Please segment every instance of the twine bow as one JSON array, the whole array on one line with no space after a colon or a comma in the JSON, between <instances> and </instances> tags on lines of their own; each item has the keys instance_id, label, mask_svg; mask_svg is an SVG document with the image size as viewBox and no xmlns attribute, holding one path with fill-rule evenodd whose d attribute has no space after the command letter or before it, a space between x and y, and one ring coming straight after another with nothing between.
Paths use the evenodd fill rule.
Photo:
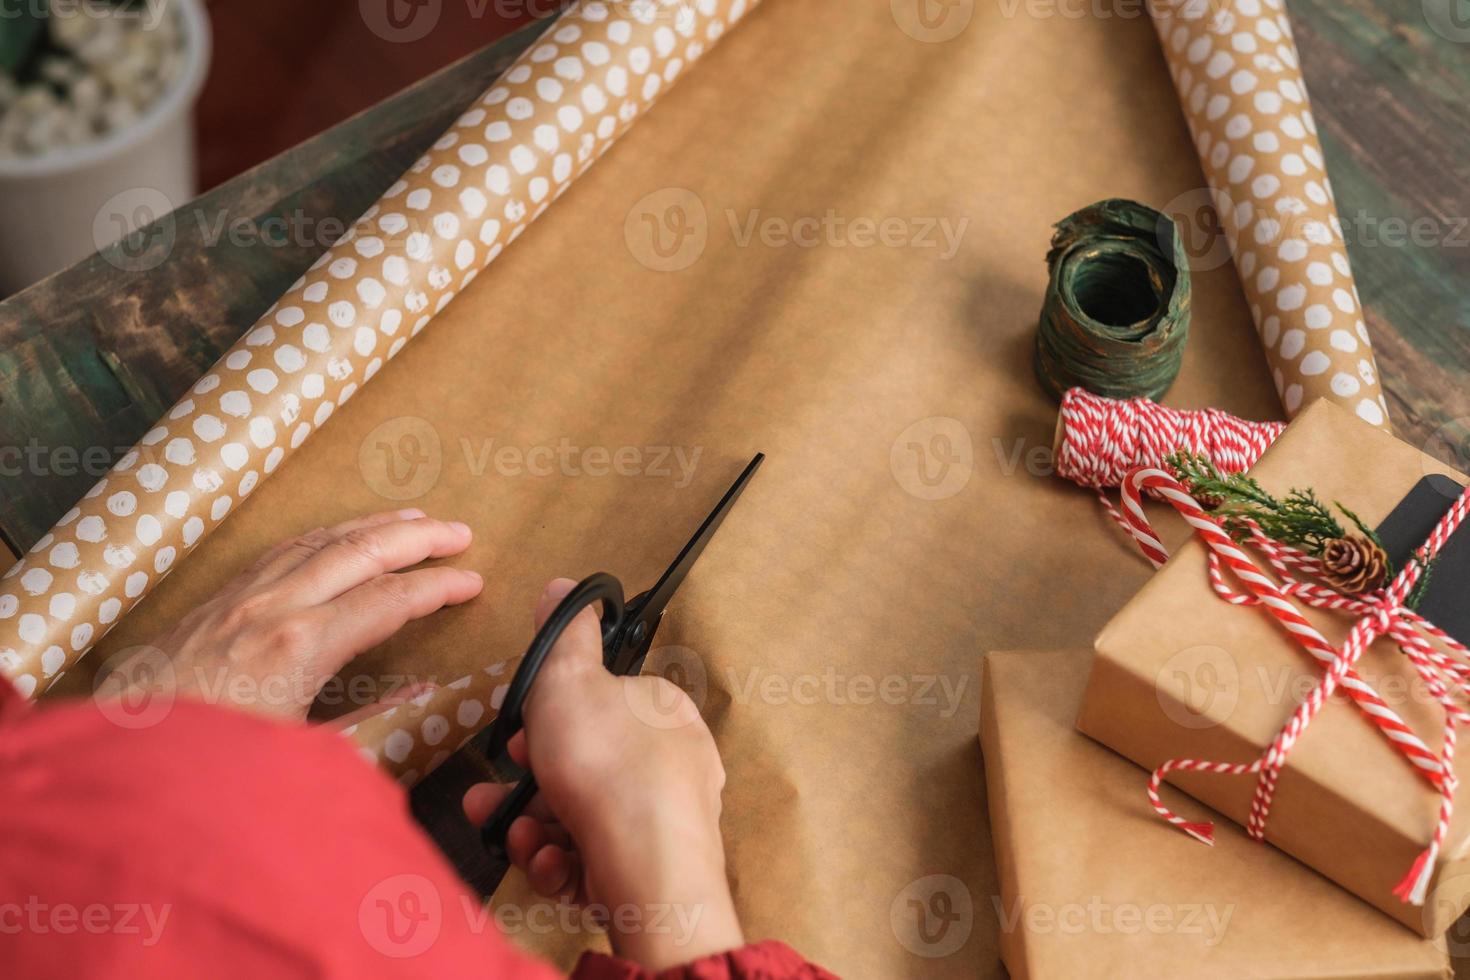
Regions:
<instances>
[{"instance_id":1,"label":"twine bow","mask_svg":"<svg viewBox=\"0 0 1470 980\"><path fill-rule=\"evenodd\" d=\"M1172 771L1199 771L1232 775L1251 773L1258 776L1247 827L1251 838L1263 840L1278 778L1292 749L1328 699L1341 687L1389 740L1440 792L1439 815L1431 841L1393 892L1399 899L1422 905L1449 826L1457 783L1453 766L1457 726L1470 721L1470 715L1455 696L1470 697L1470 651L1405 604L1430 563L1470 513L1470 488L1460 497L1388 586L1362 596L1348 596L1297 575L1321 573L1321 561L1266 536L1257 525L1247 525L1249 542L1264 555L1282 584L1265 573L1171 473L1156 467L1141 467L1130 472L1122 484L1122 510L1108 509L1157 567L1169 557L1141 508L1145 492L1164 500L1174 507L1209 548L1209 575L1213 591L1232 604L1261 606L1326 669L1315 688L1304 698L1262 755L1250 763L1228 763L1186 758L1170 759L1154 771L1147 786L1151 805L1163 819L1204 843L1213 844L1213 824L1187 821L1161 804L1158 790L1165 776ZM1383 635L1396 642L1445 713L1442 750L1436 755L1353 669L1370 644ZM1315 608L1343 611L1357 618L1341 648L1333 647L1292 602L1293 597ZM1225 567L1248 591L1235 591L1225 579Z\"/></svg>"}]
</instances>

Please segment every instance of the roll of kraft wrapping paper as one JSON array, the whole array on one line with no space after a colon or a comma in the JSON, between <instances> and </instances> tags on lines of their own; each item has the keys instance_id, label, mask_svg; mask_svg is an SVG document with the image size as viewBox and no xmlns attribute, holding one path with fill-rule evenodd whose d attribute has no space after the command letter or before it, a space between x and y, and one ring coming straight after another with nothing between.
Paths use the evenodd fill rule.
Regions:
<instances>
[{"instance_id":1,"label":"roll of kraft wrapping paper","mask_svg":"<svg viewBox=\"0 0 1470 980\"><path fill-rule=\"evenodd\" d=\"M386 771L406 787L412 787L448 759L497 717L522 658L518 650L515 656L490 663L471 674L376 713L342 730L343 735L356 741L363 757ZM656 649L649 654L649 673L656 673L662 656ZM493 765L501 760L489 759Z\"/></svg>"},{"instance_id":2,"label":"roll of kraft wrapping paper","mask_svg":"<svg viewBox=\"0 0 1470 980\"><path fill-rule=\"evenodd\" d=\"M480 671L381 712L343 730L342 734L356 742L363 757L386 771L404 785L410 788L445 761L468 740L495 718L514 674L512 660L494 662Z\"/></svg>"},{"instance_id":3,"label":"roll of kraft wrapping paper","mask_svg":"<svg viewBox=\"0 0 1470 980\"><path fill-rule=\"evenodd\" d=\"M161 580L270 474L513 241L754 3L747 0L630 1L577 3L333 246L111 471L0 582L0 668L27 697L43 692Z\"/></svg>"},{"instance_id":4,"label":"roll of kraft wrapping paper","mask_svg":"<svg viewBox=\"0 0 1470 980\"><path fill-rule=\"evenodd\" d=\"M1279 393L1290 418L1319 396L1339 402L1373 425L1390 428L1368 331L1364 322L1288 18L1280 0L1156 0L1149 5L1199 156Z\"/></svg>"}]
</instances>

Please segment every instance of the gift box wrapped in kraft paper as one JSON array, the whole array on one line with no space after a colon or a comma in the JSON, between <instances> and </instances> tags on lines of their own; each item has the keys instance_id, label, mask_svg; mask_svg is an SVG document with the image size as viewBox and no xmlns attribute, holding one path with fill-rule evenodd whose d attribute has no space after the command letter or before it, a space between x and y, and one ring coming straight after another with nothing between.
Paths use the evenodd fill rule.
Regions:
<instances>
[{"instance_id":1,"label":"gift box wrapped in kraft paper","mask_svg":"<svg viewBox=\"0 0 1470 980\"><path fill-rule=\"evenodd\" d=\"M1213 849L1178 834L1156 837L1140 834L1139 785L1144 770L1077 732L1073 724L1085 689L1091 651L1076 651L991 653L985 662L980 731L999 884L992 901L1000 923L1001 955L1013 980L1134 976L1185 978L1418 978L1438 980L1451 976L1446 945L1415 936L1299 862L1256 844L1238 829L1222 830Z\"/></svg>"},{"instance_id":2,"label":"gift box wrapped in kraft paper","mask_svg":"<svg viewBox=\"0 0 1470 980\"><path fill-rule=\"evenodd\" d=\"M1233 764L1257 759L1316 686L1324 669L1263 606L1240 606L1221 600L1207 578L1205 544L1193 539L1108 623L1096 640L1097 655L1077 724L1082 731L1149 769L1178 758ZM1440 936L1470 904L1470 813L1460 805L1425 877L1410 872L1435 836L1441 795L1354 700L1333 696L1299 734L1274 788L1264 838L1423 936ZM1266 490L1279 496L1295 488L1313 490L1323 501L1338 501L1375 528L1428 473L1465 479L1439 462L1328 402L1318 402L1292 424L1250 473ZM1446 714L1394 640L1378 639L1355 667L1359 676L1438 761ZM1173 771L1166 782L1244 825L1249 820L1258 786L1255 774ZM1338 649L1358 617L1297 602L1301 615ZM1165 846L1165 836L1186 836L1154 816L1139 778L1134 836ZM1165 788L1167 808L1194 822L1196 804ZM1423 904L1409 900L1408 879L1428 881ZM1462 779L1470 769L1462 754L1455 767ZM1447 511L1454 499L1446 495L1438 509Z\"/></svg>"},{"instance_id":3,"label":"gift box wrapped in kraft paper","mask_svg":"<svg viewBox=\"0 0 1470 980\"><path fill-rule=\"evenodd\" d=\"M496 664L510 671L532 637L532 608L549 578L612 572L632 591L648 588L757 450L768 459L668 610L650 664L689 687L716 736L728 774L723 823L736 902L749 937L780 937L841 976L946 978L998 976L997 917L980 899L950 928L943 948L921 941L935 874L960 879L978 897L995 891L977 732L980 650L1084 645L1152 574L1089 496L1053 477L1047 458L1057 411L1029 368L1052 223L1086 203L1115 195L1159 204L1200 185L1199 165L1148 18L1010 16L996 3L944 7L823 0L768 0L730 29L607 154L218 527L94 652L61 678L57 693L91 693L91 670L165 630L278 540L365 513L409 505L473 526L477 543L455 563L485 574L481 598L417 624L343 670L318 718L360 706L341 697L423 679L445 686L432 708L400 707L392 723L412 739L403 765L418 770L455 742L444 727L493 721ZM1191 336L1171 402L1271 419L1280 407L1232 268L1193 277ZM496 896L497 907L522 910L519 938L566 964L597 937L534 911L521 877L512 874ZM475 674L492 684L475 695L451 685Z\"/></svg>"}]
</instances>

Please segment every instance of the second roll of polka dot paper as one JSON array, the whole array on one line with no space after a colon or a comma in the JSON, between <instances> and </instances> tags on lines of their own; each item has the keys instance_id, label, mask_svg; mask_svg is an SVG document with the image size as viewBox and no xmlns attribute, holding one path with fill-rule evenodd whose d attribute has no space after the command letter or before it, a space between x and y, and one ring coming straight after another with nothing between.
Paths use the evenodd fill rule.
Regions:
<instances>
[{"instance_id":1,"label":"second roll of polka dot paper","mask_svg":"<svg viewBox=\"0 0 1470 980\"><path fill-rule=\"evenodd\" d=\"M182 560L472 281L755 3L747 0L589 0L570 7L456 123L244 336L0 582L0 669L26 698L41 694ZM478 695L476 684L440 697Z\"/></svg>"},{"instance_id":2,"label":"second roll of polka dot paper","mask_svg":"<svg viewBox=\"0 0 1470 980\"><path fill-rule=\"evenodd\" d=\"M1289 417L1320 396L1339 402L1373 425L1390 428L1370 340L1365 324L1290 27L1281 0L1157 0L1149 5L1211 192L1282 401Z\"/></svg>"}]
</instances>

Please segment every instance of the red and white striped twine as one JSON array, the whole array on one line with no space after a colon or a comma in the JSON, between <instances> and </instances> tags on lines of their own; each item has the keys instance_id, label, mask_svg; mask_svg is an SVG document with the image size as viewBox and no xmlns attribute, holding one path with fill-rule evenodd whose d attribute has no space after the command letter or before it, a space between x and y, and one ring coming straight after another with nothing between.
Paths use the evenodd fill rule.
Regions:
<instances>
[{"instance_id":1,"label":"red and white striped twine","mask_svg":"<svg viewBox=\"0 0 1470 980\"><path fill-rule=\"evenodd\" d=\"M1128 473L1140 466L1163 466L1165 456L1184 449L1209 459L1224 473L1246 472L1285 429L1285 422L1249 422L1216 409L1185 411L1168 408L1145 398L1115 400L1093 394L1081 388L1072 388L1063 395L1060 412L1062 422L1055 462L1057 475L1089 488L1120 487Z\"/></svg>"},{"instance_id":2,"label":"red and white striped twine","mask_svg":"<svg viewBox=\"0 0 1470 980\"><path fill-rule=\"evenodd\" d=\"M1454 768L1457 726L1470 721L1461 699L1470 699L1470 650L1403 604L1429 564L1470 513L1470 488L1464 493L1390 585L1367 595L1348 596L1298 575L1319 575L1320 561L1269 537L1256 525L1247 525L1249 544L1264 555L1281 584L1266 574L1163 466L1164 457L1181 449L1205 456L1224 472L1247 471L1285 427L1282 423L1250 423L1216 410L1182 413L1143 399L1116 401L1073 388L1063 399L1057 474L1096 491L1110 513L1157 568L1169 557L1141 506L1145 494L1166 500L1184 519L1209 548L1208 573L1213 590L1228 603L1261 606L1326 669L1316 688L1300 703L1262 756L1246 764L1183 758L1170 759L1153 772L1146 793L1160 817L1204 843L1212 843L1212 824L1186 821L1162 804L1158 788L1169 772L1194 771L1258 777L1246 830L1254 839L1263 840L1279 774L1292 748L1339 685L1404 757L1440 791L1440 808L1432 839L1394 891L1398 898L1422 906L1449 826L1457 781ZM1437 756L1353 669L1363 653L1381 635L1395 641L1445 712L1442 749ZM1343 611L1358 618L1341 648L1334 648L1295 606L1292 596L1315 608ZM1121 512L1101 491L1106 486L1122 486ZM1239 592L1227 582L1225 568L1247 589Z\"/></svg>"}]
</instances>

